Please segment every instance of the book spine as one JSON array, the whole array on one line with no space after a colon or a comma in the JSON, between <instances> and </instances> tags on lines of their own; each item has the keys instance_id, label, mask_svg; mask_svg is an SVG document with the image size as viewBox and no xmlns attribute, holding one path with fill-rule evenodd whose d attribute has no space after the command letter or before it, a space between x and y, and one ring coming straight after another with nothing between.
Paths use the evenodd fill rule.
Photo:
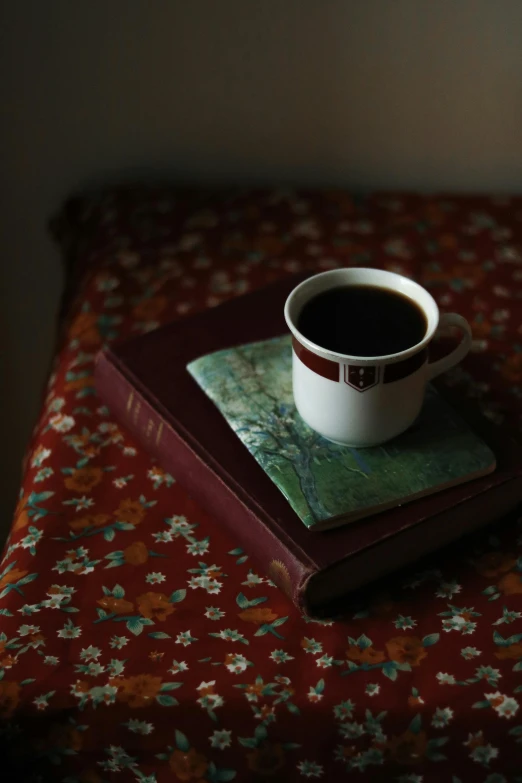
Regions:
<instances>
[{"instance_id":1,"label":"book spine","mask_svg":"<svg viewBox=\"0 0 522 783\"><path fill-rule=\"evenodd\" d=\"M166 469L204 509L218 519L248 555L252 556L275 584L303 611L308 612L307 583L316 570L299 558L270 528L257 509L248 504L248 497L244 491L242 496L222 477L218 474L204 454L200 454L182 435L153 405L132 381L121 371L108 352L101 352L97 358L95 368L95 381L98 392L118 422L127 428L144 449Z\"/></svg>"}]
</instances>

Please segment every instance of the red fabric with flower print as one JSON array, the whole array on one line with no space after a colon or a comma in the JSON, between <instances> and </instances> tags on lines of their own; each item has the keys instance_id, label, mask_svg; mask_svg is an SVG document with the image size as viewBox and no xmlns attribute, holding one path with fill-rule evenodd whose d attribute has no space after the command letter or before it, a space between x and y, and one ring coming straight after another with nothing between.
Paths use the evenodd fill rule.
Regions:
<instances>
[{"instance_id":1,"label":"red fabric with flower print","mask_svg":"<svg viewBox=\"0 0 522 783\"><path fill-rule=\"evenodd\" d=\"M522 559L516 518L507 520L389 580L385 590L360 595L360 606L346 622L316 622L302 615L198 505L121 430L95 395L92 380L93 356L103 343L138 334L299 270L312 272L347 264L378 266L412 275L432 292L442 307L467 315L474 329L473 353L446 381L474 400L497 426L519 433L522 421L522 198L441 198L381 195L358 199L342 192L254 192L238 194L180 194L163 190L116 190L69 206L57 230L70 254L76 249L74 285L69 285L67 313L39 422L28 450L20 499L0 572L0 741L12 780L30 779L35 772L52 781L159 781L342 780L415 782L448 781L502 783L522 776Z\"/></svg>"}]
</instances>

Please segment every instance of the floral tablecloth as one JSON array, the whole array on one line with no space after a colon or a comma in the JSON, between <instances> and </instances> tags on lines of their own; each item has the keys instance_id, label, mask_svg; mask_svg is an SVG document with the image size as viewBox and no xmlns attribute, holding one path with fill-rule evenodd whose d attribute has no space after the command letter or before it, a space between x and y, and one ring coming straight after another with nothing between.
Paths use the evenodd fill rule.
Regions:
<instances>
[{"instance_id":1,"label":"floral tablecloth","mask_svg":"<svg viewBox=\"0 0 522 783\"><path fill-rule=\"evenodd\" d=\"M390 580L384 590L360 595L360 607L345 622L317 622L303 616L181 487L137 447L130 434L118 427L93 390L93 357L102 344L141 333L297 271L318 271L344 265L372 265L411 275L430 289L442 308L464 313L474 326L473 354L446 380L472 399L496 425L520 434L522 422L522 198L353 197L343 192L180 193L162 188L125 188L71 201L53 226L71 269L53 372L26 460L20 498L0 571L0 740L6 780L101 781L227 781L282 780L502 783L522 780L522 580L521 531L516 516Z\"/></svg>"}]
</instances>

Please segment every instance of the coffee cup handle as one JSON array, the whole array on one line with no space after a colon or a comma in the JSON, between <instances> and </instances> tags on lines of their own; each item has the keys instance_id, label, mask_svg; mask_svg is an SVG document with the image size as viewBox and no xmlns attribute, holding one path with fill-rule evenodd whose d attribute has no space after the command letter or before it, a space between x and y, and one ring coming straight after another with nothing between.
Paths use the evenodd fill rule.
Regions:
<instances>
[{"instance_id":1,"label":"coffee cup handle","mask_svg":"<svg viewBox=\"0 0 522 783\"><path fill-rule=\"evenodd\" d=\"M463 333L459 345L451 352L446 356L439 360L427 364L428 376L430 380L453 367L462 361L471 349L472 341L472 332L469 324L463 316L453 313L441 314L439 327L452 326L459 328Z\"/></svg>"}]
</instances>

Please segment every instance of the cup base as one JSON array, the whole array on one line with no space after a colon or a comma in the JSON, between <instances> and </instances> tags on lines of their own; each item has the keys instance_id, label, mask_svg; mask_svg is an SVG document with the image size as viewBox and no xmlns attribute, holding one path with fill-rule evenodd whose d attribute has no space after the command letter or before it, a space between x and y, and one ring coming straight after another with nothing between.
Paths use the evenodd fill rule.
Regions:
<instances>
[{"instance_id":1,"label":"cup base","mask_svg":"<svg viewBox=\"0 0 522 783\"><path fill-rule=\"evenodd\" d=\"M362 443L350 443L322 435L325 439L337 445L346 447L347 448L364 449L369 448L373 448L387 444L391 442L408 430L414 424L412 423L392 436L383 440L380 440L373 442L361 444Z\"/></svg>"},{"instance_id":2,"label":"cup base","mask_svg":"<svg viewBox=\"0 0 522 783\"><path fill-rule=\"evenodd\" d=\"M361 444L349 443L344 441L340 441L335 439L324 436L323 437L330 442L334 443L334 444L348 448L364 449L365 448L373 448L390 442L393 438L384 441L380 441L375 443L365 444Z\"/></svg>"}]
</instances>

